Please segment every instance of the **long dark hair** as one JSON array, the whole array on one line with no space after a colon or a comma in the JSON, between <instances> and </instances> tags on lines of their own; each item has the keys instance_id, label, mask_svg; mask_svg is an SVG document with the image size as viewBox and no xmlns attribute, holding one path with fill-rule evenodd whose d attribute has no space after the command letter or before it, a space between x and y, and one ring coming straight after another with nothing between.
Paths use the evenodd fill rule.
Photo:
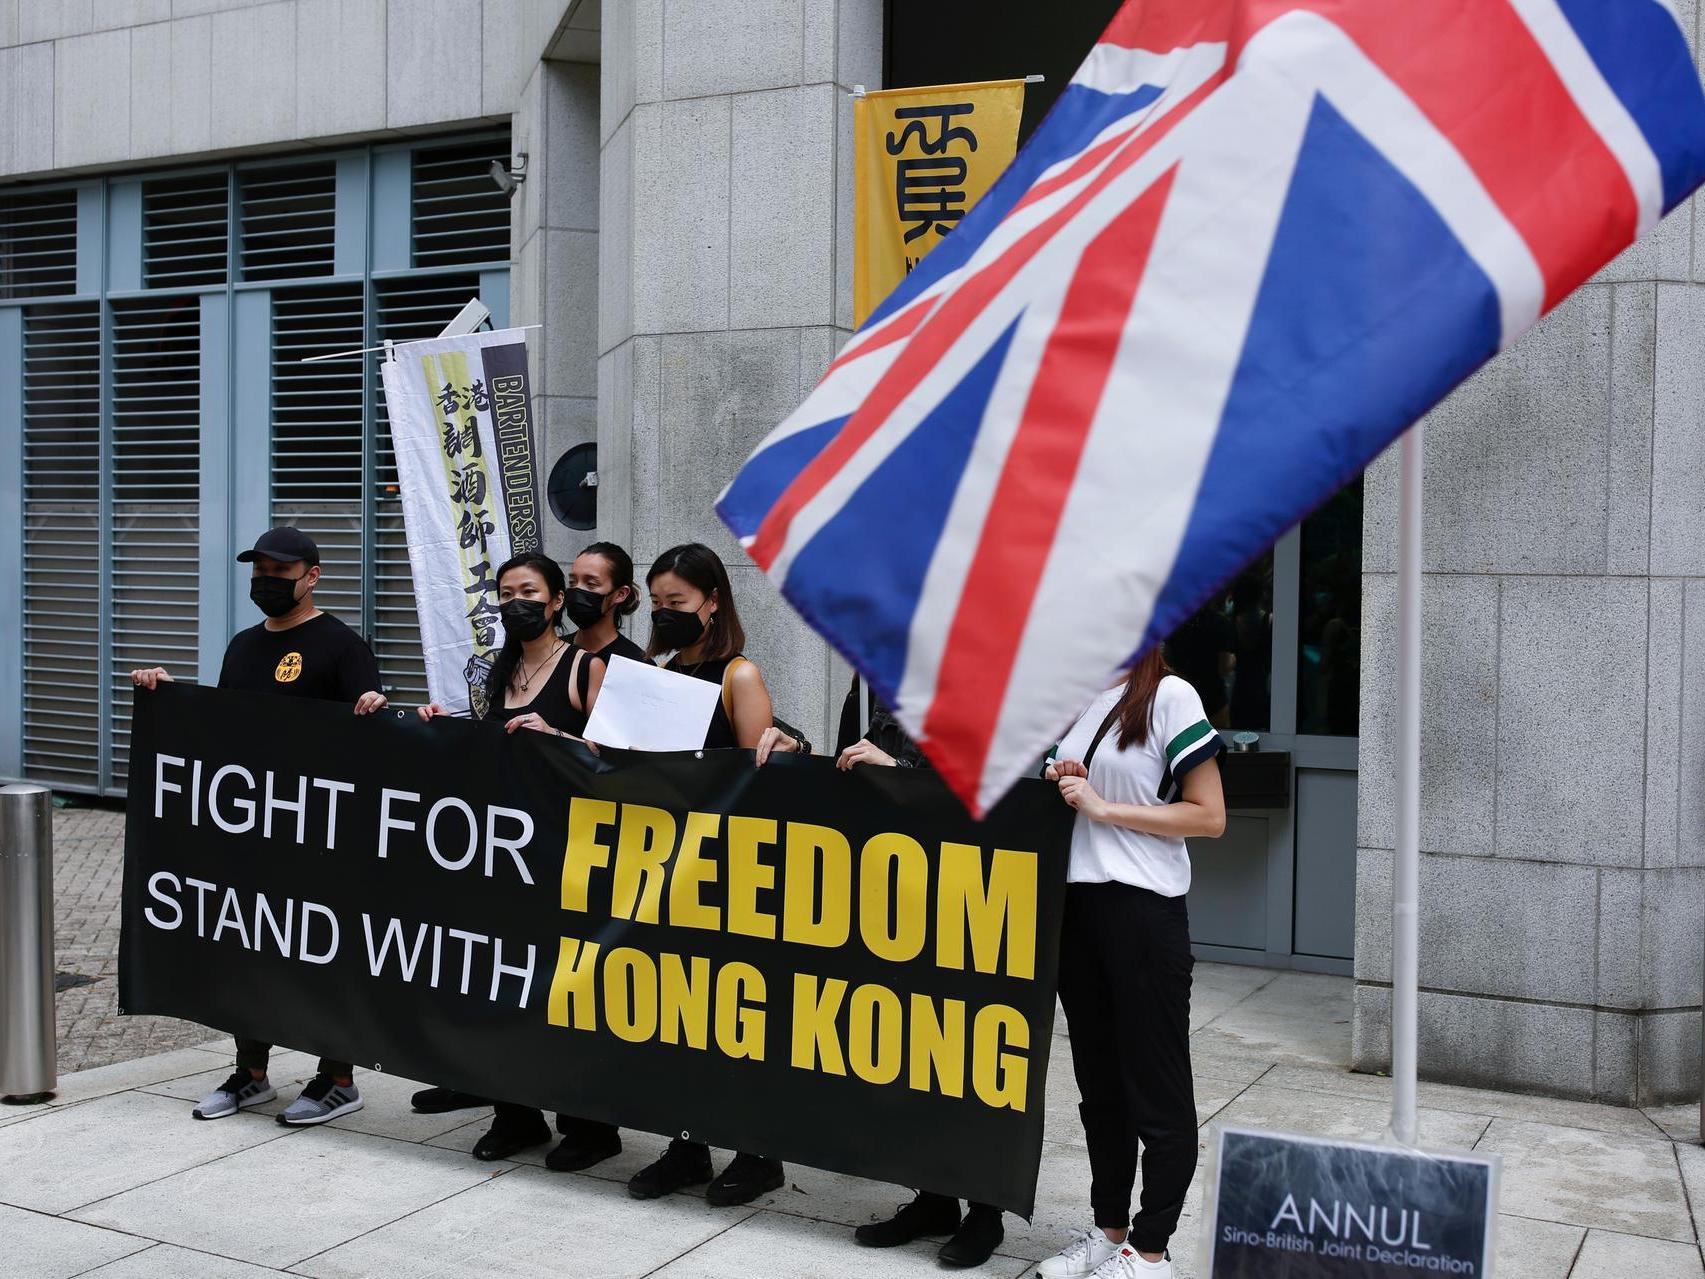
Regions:
<instances>
[{"instance_id":1,"label":"long dark hair","mask_svg":"<svg viewBox=\"0 0 1705 1279\"><path fill-rule=\"evenodd\" d=\"M692 543L679 545L663 552L651 566L646 579L648 587L662 573L673 573L706 595L717 597L718 608L707 625L702 660L719 660L740 654L745 644L745 634L736 608L730 579L725 566L713 550L702 544ZM647 645L647 656L654 657L663 651L654 630Z\"/></svg>"},{"instance_id":2,"label":"long dark hair","mask_svg":"<svg viewBox=\"0 0 1705 1279\"><path fill-rule=\"evenodd\" d=\"M502 708L506 690L518 664L523 645L521 641L506 630L504 642L492 664L486 683L486 693L490 709ZM524 552L511 557L500 566L494 580L500 584L506 573L519 568L531 569L543 576L551 598L566 593L566 582L562 567L553 559L540 553ZM563 610L559 608L550 625L559 633Z\"/></svg>"},{"instance_id":3,"label":"long dark hair","mask_svg":"<svg viewBox=\"0 0 1705 1279\"><path fill-rule=\"evenodd\" d=\"M1128 674L1118 706L1118 746L1121 750L1147 742L1151 726L1154 704L1159 684L1164 676L1170 672L1160 644L1156 644L1135 663Z\"/></svg>"},{"instance_id":4,"label":"long dark hair","mask_svg":"<svg viewBox=\"0 0 1705 1279\"><path fill-rule=\"evenodd\" d=\"M632 614L640 605L635 583L633 562L629 553L621 546L612 542L602 541L593 543L583 548L579 555L597 555L605 559L609 566L613 591L625 587L630 588L628 598L617 605L614 611L620 618Z\"/></svg>"}]
</instances>

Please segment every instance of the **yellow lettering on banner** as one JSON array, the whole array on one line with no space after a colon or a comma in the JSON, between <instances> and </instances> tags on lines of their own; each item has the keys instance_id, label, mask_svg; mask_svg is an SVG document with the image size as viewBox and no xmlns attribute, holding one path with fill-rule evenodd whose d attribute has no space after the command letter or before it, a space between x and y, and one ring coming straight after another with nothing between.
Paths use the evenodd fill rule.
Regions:
<instances>
[{"instance_id":1,"label":"yellow lettering on banner","mask_svg":"<svg viewBox=\"0 0 1705 1279\"><path fill-rule=\"evenodd\" d=\"M936 1082L933 1090L954 1098L962 1098L964 1094L964 1065L966 1046L966 1006L963 1000L947 999L942 1002L944 1017L938 1018L934 999L914 992L911 997L909 1088L923 1092L932 1091L932 1073Z\"/></svg>"},{"instance_id":2,"label":"yellow lettering on banner","mask_svg":"<svg viewBox=\"0 0 1705 1279\"><path fill-rule=\"evenodd\" d=\"M594 983L600 946L595 942L583 942L563 936L559 941L559 958L553 975L547 1009L548 1024L566 1028L571 1025L578 1030L597 1031ZM571 1000L573 1011L572 1024L569 1015Z\"/></svg>"},{"instance_id":3,"label":"yellow lettering on banner","mask_svg":"<svg viewBox=\"0 0 1705 1279\"><path fill-rule=\"evenodd\" d=\"M652 1038L657 1030L657 1001L658 979L656 966L648 955L632 947L621 947L609 951L604 964L604 1003L606 1024L616 1036L630 1042L643 1042Z\"/></svg>"},{"instance_id":4,"label":"yellow lettering on banner","mask_svg":"<svg viewBox=\"0 0 1705 1279\"><path fill-rule=\"evenodd\" d=\"M795 972L793 1005L792 1064L795 1068L822 1071L843 1076L847 1073L836 1025L836 1017L849 984L843 979L829 979L821 984L815 976Z\"/></svg>"},{"instance_id":5,"label":"yellow lettering on banner","mask_svg":"<svg viewBox=\"0 0 1705 1279\"><path fill-rule=\"evenodd\" d=\"M850 936L851 889L852 873L850 844L845 836L832 828L803 823L789 823L786 832L786 880L784 890L783 929L786 941L834 949L845 944ZM814 888L821 884L821 916L817 915Z\"/></svg>"},{"instance_id":6,"label":"yellow lettering on banner","mask_svg":"<svg viewBox=\"0 0 1705 1279\"><path fill-rule=\"evenodd\" d=\"M773 913L760 911L757 906L757 893L774 889L775 868L759 861L759 849L777 843L777 822L772 819L730 816L727 831L728 892L727 897L727 930L731 933L767 939L774 939L776 921Z\"/></svg>"},{"instance_id":7,"label":"yellow lettering on banner","mask_svg":"<svg viewBox=\"0 0 1705 1279\"><path fill-rule=\"evenodd\" d=\"M720 833L721 815L690 811L686 816L679 847L669 878L669 923L674 926L718 930L721 926L721 912L717 907L703 904L700 891L703 884L716 882L716 865L701 856L702 841L716 838Z\"/></svg>"},{"instance_id":8,"label":"yellow lettering on banner","mask_svg":"<svg viewBox=\"0 0 1705 1279\"><path fill-rule=\"evenodd\" d=\"M693 1048L706 1049L708 1041L710 994L709 960L697 955L690 959L691 977L679 954L663 953L659 960L660 982L660 1012L659 1031L662 1042L673 1044L684 1041Z\"/></svg>"},{"instance_id":9,"label":"yellow lettering on banner","mask_svg":"<svg viewBox=\"0 0 1705 1279\"><path fill-rule=\"evenodd\" d=\"M886 986L867 982L854 991L849 1007L848 1057L855 1075L869 1083L885 1086L899 1077L902 1060L902 1011L898 996Z\"/></svg>"},{"instance_id":10,"label":"yellow lettering on banner","mask_svg":"<svg viewBox=\"0 0 1705 1279\"><path fill-rule=\"evenodd\" d=\"M900 833L890 832L873 836L863 847L860 871L860 932L866 946L876 957L892 962L908 962L922 952L927 932L928 860L919 841Z\"/></svg>"},{"instance_id":11,"label":"yellow lettering on banner","mask_svg":"<svg viewBox=\"0 0 1705 1279\"><path fill-rule=\"evenodd\" d=\"M764 1059L765 1012L762 1006L766 993L766 984L762 973L750 964L732 961L720 970L716 990L716 1036L719 1049L730 1058L760 1061Z\"/></svg>"},{"instance_id":12,"label":"yellow lettering on banner","mask_svg":"<svg viewBox=\"0 0 1705 1279\"><path fill-rule=\"evenodd\" d=\"M1006 939L1006 975L1030 980L1034 975L1037 899L1037 859L1034 853L996 848L985 883L981 850L975 845L943 842L938 866L937 927L937 964L943 968L965 968L965 935L969 930L974 968L979 973L996 972L1003 934Z\"/></svg>"},{"instance_id":13,"label":"yellow lettering on banner","mask_svg":"<svg viewBox=\"0 0 1705 1279\"><path fill-rule=\"evenodd\" d=\"M599 840L599 830L616 822L616 806L613 802L576 796L571 802L568 821L568 833L562 875L562 909L583 912L587 910L589 880L592 868L608 867L611 849Z\"/></svg>"},{"instance_id":14,"label":"yellow lettering on banner","mask_svg":"<svg viewBox=\"0 0 1705 1279\"><path fill-rule=\"evenodd\" d=\"M1024 1112L1026 1104L1028 1058L1023 1054L1029 1047L1029 1027L1023 1017L1011 1007L996 1004L985 1006L978 1011L974 1025L973 1082L977 1097L988 1106ZM1009 1047L1020 1051L1005 1051Z\"/></svg>"},{"instance_id":15,"label":"yellow lettering on banner","mask_svg":"<svg viewBox=\"0 0 1705 1279\"><path fill-rule=\"evenodd\" d=\"M659 922L658 908L664 877L663 868L675 846L676 824L672 815L664 809L634 804L623 804L617 839L616 864L613 885L612 915L616 918L655 924Z\"/></svg>"}]
</instances>

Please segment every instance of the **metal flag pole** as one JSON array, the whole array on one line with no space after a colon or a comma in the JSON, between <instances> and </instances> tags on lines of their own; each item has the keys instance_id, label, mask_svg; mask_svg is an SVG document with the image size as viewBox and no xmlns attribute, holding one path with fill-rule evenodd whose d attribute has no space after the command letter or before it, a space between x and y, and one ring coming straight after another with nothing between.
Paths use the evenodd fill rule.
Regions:
<instances>
[{"instance_id":1,"label":"metal flag pole","mask_svg":"<svg viewBox=\"0 0 1705 1279\"><path fill-rule=\"evenodd\" d=\"M1401 439L1398 556L1398 643L1396 785L1396 831L1393 882L1392 973L1391 1027L1393 1096L1390 1136L1402 1146L1417 1145L1419 828L1421 669L1422 427L1418 422Z\"/></svg>"}]
</instances>

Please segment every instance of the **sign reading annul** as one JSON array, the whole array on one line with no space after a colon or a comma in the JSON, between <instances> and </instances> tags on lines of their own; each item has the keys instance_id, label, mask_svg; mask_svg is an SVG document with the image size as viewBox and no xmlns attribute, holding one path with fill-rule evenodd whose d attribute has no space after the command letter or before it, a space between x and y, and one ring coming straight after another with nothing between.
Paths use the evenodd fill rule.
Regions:
<instances>
[{"instance_id":1,"label":"sign reading annul","mask_svg":"<svg viewBox=\"0 0 1705 1279\"><path fill-rule=\"evenodd\" d=\"M1481 1278L1490 1273L1498 1166L1496 1159L1223 1127L1216 1131L1207 1245L1209 1279L1381 1279L1429 1274Z\"/></svg>"}]
</instances>

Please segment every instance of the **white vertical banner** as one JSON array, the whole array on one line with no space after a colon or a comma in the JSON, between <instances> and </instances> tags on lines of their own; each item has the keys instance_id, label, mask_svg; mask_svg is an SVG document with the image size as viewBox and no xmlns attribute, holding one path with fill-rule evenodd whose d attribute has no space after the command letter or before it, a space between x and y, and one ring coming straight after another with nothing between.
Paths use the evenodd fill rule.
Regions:
<instances>
[{"instance_id":1,"label":"white vertical banner","mask_svg":"<svg viewBox=\"0 0 1705 1279\"><path fill-rule=\"evenodd\" d=\"M396 345L381 368L398 475L430 697L454 713L483 712L483 684L494 652L502 643L496 580L497 568L515 552L541 550L539 494L524 331L512 329Z\"/></svg>"}]
</instances>

